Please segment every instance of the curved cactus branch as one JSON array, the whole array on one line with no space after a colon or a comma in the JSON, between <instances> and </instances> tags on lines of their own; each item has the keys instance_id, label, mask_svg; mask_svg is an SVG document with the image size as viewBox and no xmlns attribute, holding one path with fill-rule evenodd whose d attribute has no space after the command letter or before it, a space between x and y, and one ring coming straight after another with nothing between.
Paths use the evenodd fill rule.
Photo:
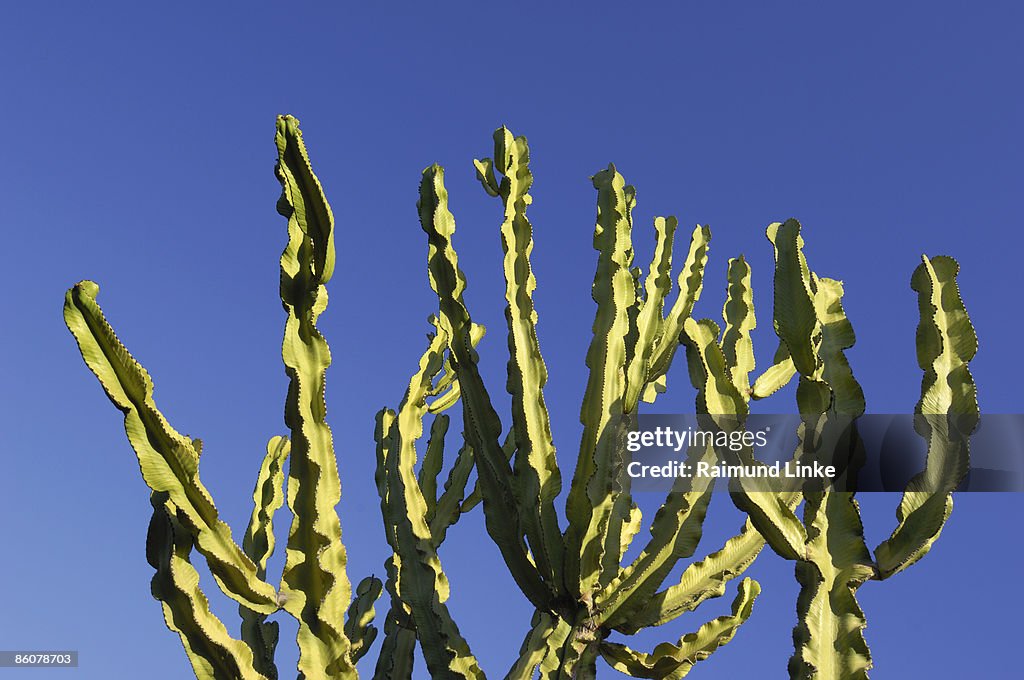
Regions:
<instances>
[{"instance_id":1,"label":"curved cactus branch","mask_svg":"<svg viewBox=\"0 0 1024 680\"><path fill-rule=\"evenodd\" d=\"M628 620L647 603L680 559L693 555L702 535L702 528L712 493L712 485L705 480L704 489L685 493L676 488L657 512L650 529L651 537L641 553L630 565L623 569L595 599L602 623L613 629Z\"/></svg>"},{"instance_id":2,"label":"curved cactus branch","mask_svg":"<svg viewBox=\"0 0 1024 680\"><path fill-rule=\"evenodd\" d=\"M243 551L257 566L257 573L261 579L266 579L266 565L275 548L275 537L273 531L273 518L275 513L284 503L283 483L284 479L284 465L290 452L290 443L286 437L276 436L268 442L266 454L262 463L253 494L254 506L243 542ZM241 619L241 637L252 650L257 670L271 680L277 680L278 672L274 659L275 652L279 637L279 623L266 620L267 616L240 605L239 612Z\"/></svg>"},{"instance_id":3,"label":"curved cactus branch","mask_svg":"<svg viewBox=\"0 0 1024 680\"><path fill-rule=\"evenodd\" d=\"M371 575L360 581L355 590L355 595L347 611L344 627L345 633L351 643L351 652L352 661L356 662L366 655L377 636L378 630L373 624L375 613L374 605L383 591L383 583L377 578Z\"/></svg>"},{"instance_id":4,"label":"curved cactus branch","mask_svg":"<svg viewBox=\"0 0 1024 680\"><path fill-rule=\"evenodd\" d=\"M380 650L373 677L374 680L411 680L415 662L415 654L416 638L415 629L409 617L392 606L385 619L384 629L385 637Z\"/></svg>"},{"instance_id":5,"label":"curved cactus branch","mask_svg":"<svg viewBox=\"0 0 1024 680\"><path fill-rule=\"evenodd\" d=\"M378 462L378 481L386 530L394 552L394 591L409 609L429 670L434 677L466 678L484 678L483 674L444 604L449 595L447 578L443 573L427 518L429 506L415 475L416 442L422 435L424 418L427 412L426 394L442 363L442 354L449 340L444 332L439 328L411 381L397 413L385 409L378 416L377 438Z\"/></svg>"},{"instance_id":6,"label":"curved cactus branch","mask_svg":"<svg viewBox=\"0 0 1024 680\"><path fill-rule=\"evenodd\" d=\"M922 262L912 276L912 288L918 292L920 317L917 335L919 365L924 372L920 399L915 409L918 432L928 440L926 469L909 482L897 511L898 525L891 536L875 549L881 578L887 578L910 566L928 552L952 511L952 492L964 478L968 467L969 436L977 425L979 414L975 385L968 364L977 352L977 339L958 289L956 279L959 268L955 260L942 256L930 259L922 255Z\"/></svg>"},{"instance_id":7,"label":"curved cactus branch","mask_svg":"<svg viewBox=\"0 0 1024 680\"><path fill-rule=\"evenodd\" d=\"M167 493L177 512L194 535L197 550L204 556L217 583L229 597L257 612L269 615L278 608L275 589L259 578L257 567L234 541L229 527L220 518L211 496L199 478L199 451L195 442L172 428L157 407L153 397L153 383L148 373L132 356L117 337L96 301L100 286L90 281L81 281L67 292L64 305L64 320L75 338L84 360L116 407L124 413L125 430L138 459L143 478L154 492Z\"/></svg>"},{"instance_id":8,"label":"curved cactus branch","mask_svg":"<svg viewBox=\"0 0 1024 680\"><path fill-rule=\"evenodd\" d=\"M721 341L722 352L729 367L733 383L740 395L746 399L751 392L749 377L755 366L751 332L756 326L751 285L750 286L751 271L743 256L729 260L727 273L728 287L726 301L723 307L723 317L725 324Z\"/></svg>"},{"instance_id":9,"label":"curved cactus branch","mask_svg":"<svg viewBox=\"0 0 1024 680\"><path fill-rule=\"evenodd\" d=\"M265 680L265 676L254 668L252 651L245 643L230 636L222 622L210 611L208 601L199 586L199 575L188 559L193 546L194 536L178 519L178 510L167 492L155 492L150 496L154 511L149 528L146 545L147 561L157 570L152 580L152 594L162 605L166 626L179 635L196 676L202 680Z\"/></svg>"},{"instance_id":10,"label":"curved cactus branch","mask_svg":"<svg viewBox=\"0 0 1024 680\"><path fill-rule=\"evenodd\" d=\"M290 382L285 407L285 422L291 431L292 453L289 467L287 499L293 518L288 537L281 589L285 609L298 620L299 669L307 678L326 673L330 676L357 677L350 655L350 644L341 626L352 592L346 569L346 551L342 542L340 521L335 508L340 501L341 489L331 431L325 420L325 372L331 362L330 350L315 324L327 305L326 285L334 269L333 217L319 182L313 172L296 118L281 115L277 122L276 144L279 152L276 174L283 188L277 211L288 220L288 242L281 258L281 299L287 315L282 354Z\"/></svg>"},{"instance_id":11,"label":"curved cactus branch","mask_svg":"<svg viewBox=\"0 0 1024 680\"><path fill-rule=\"evenodd\" d=\"M525 533L538 569L547 584L555 584L561 591L563 559L563 546L557 514L553 502L561 490L561 479L550 427L550 419L543 392L547 379L547 370L542 357L536 330L537 316L532 296L536 283L530 261L530 254L533 248L533 228L525 212L533 200L529 192L534 179L529 167L529 148L525 137L516 137L503 126L494 132L494 160L475 161L478 178L489 193L500 198L504 207L504 218L500 228L504 259L505 292L509 355L507 389L512 398L512 425L521 444L514 463L514 472ZM499 183L495 176L495 169L502 175Z\"/></svg>"},{"instance_id":12,"label":"curved cactus branch","mask_svg":"<svg viewBox=\"0 0 1024 680\"><path fill-rule=\"evenodd\" d=\"M566 506L569 523L566 533L566 586L574 597L591 597L600 587L606 536L615 515L615 502L620 490L616 488L623 461L617 455L617 427L614 422L625 412L626 374L630 351L626 336L636 332L636 288L632 272L631 211L635 201L635 190L624 181L613 165L593 176L593 183L598 192L598 208L593 247L600 253L592 290L597 307L593 328L594 336L585 360L590 371L581 409L583 429L579 455Z\"/></svg>"},{"instance_id":13,"label":"curved cactus branch","mask_svg":"<svg viewBox=\"0 0 1024 680\"><path fill-rule=\"evenodd\" d=\"M692 611L704 601L724 595L728 582L742 574L753 562L764 546L764 540L748 519L740 533L727 540L723 547L700 561L692 563L684 570L677 583L647 599L614 629L627 634L634 634L647 627L663 625L684 613Z\"/></svg>"},{"instance_id":14,"label":"curved cactus branch","mask_svg":"<svg viewBox=\"0 0 1024 680\"><path fill-rule=\"evenodd\" d=\"M687 675L696 663L707 658L717 649L731 640L735 635L740 625L747 620L752 612L754 601L761 590L759 584L751 579L745 577L739 586L737 596L732 605L732 614L715 619L704 624L696 632L685 635L676 644L664 643L657 646L652 653L640 653L618 643L603 642L600 647L601 654L612 667L633 677L652 678L659 680L677 680Z\"/></svg>"},{"instance_id":15,"label":"curved cactus branch","mask_svg":"<svg viewBox=\"0 0 1024 680\"><path fill-rule=\"evenodd\" d=\"M728 417L719 419L724 427L736 428L742 424L738 421L747 415L747 404L734 385L725 357L717 342L718 326L710 320L695 321L688 319L683 329L691 378L698 390L697 412ZM735 504L749 514L758 530L775 551L789 559L798 559L803 556L806 533L802 524L794 513L789 499L777 493L766 492L758 486L763 478L737 480L744 492L732 494Z\"/></svg>"},{"instance_id":16,"label":"curved cactus branch","mask_svg":"<svg viewBox=\"0 0 1024 680\"><path fill-rule=\"evenodd\" d=\"M678 225L677 218L655 217L654 223L656 242L654 253L643 288L643 298L638 296L639 308L636 323L637 328L636 347L626 370L627 390L625 404L636 404L650 379L649 375L655 348L662 339L664 331L664 302L672 287L672 261L674 238Z\"/></svg>"},{"instance_id":17,"label":"curved cactus branch","mask_svg":"<svg viewBox=\"0 0 1024 680\"><path fill-rule=\"evenodd\" d=\"M703 288L703 276L710 246L711 233L709 227L697 225L693 231L687 256L678 278L679 293L665 319L651 358L647 379L648 385L645 389L643 396L644 401L653 403L658 393L664 392L666 375L682 339L683 324L691 315L694 306L699 299Z\"/></svg>"},{"instance_id":18,"label":"curved cactus branch","mask_svg":"<svg viewBox=\"0 0 1024 680\"><path fill-rule=\"evenodd\" d=\"M465 279L458 265L458 258L451 241L455 228L455 220L448 208L448 195L444 185L444 171L435 164L424 171L420 187L419 213L421 225L429 237L428 270L431 286L438 295L440 306L439 319L440 329L449 340L452 359L457 370L463 406L467 441L473 449L483 501L487 531L495 542L521 590L536 607L550 610L556 584L547 583L530 557L524 540L525 526L512 483L512 469L498 442L501 435L501 425L477 368L477 355L473 347L471 330L473 325L463 299Z\"/></svg>"},{"instance_id":19,"label":"curved cactus branch","mask_svg":"<svg viewBox=\"0 0 1024 680\"><path fill-rule=\"evenodd\" d=\"M540 667L540 678L557 678L560 665L560 651L564 645L571 631L571 627L562 618L538 610L534 615L531 628L522 645L519 657L514 665L506 675L504 680L532 680Z\"/></svg>"}]
</instances>

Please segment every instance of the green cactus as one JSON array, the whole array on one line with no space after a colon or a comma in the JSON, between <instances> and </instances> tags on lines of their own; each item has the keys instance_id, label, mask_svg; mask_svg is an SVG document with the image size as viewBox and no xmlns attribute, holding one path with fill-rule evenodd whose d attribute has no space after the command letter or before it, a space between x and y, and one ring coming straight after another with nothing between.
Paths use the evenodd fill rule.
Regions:
<instances>
[{"instance_id":1,"label":"green cactus","mask_svg":"<svg viewBox=\"0 0 1024 680\"><path fill-rule=\"evenodd\" d=\"M384 648L404 651L389 657L381 653L375 677L383 679L411 677L413 637L419 640L428 668L434 677L461 677L484 678L483 673L447 609L449 585L436 552L449 527L459 518L472 465L472 453L465 445L460 450L442 494L438 498L436 480L442 466L445 437L449 424L448 416L439 413L434 418L424 460L418 476L415 472L416 442L422 435L424 418L430 409L426 400L445 388L443 377L436 387L432 383L442 367L446 337L440 332L433 336L397 412L385 409L378 413L375 434L378 455L377 480L386 534L394 553L387 563L388 578L387 587L392 597L392 609L387 619L396 623L386 634ZM452 392L458 389L456 382L446 387Z\"/></svg>"},{"instance_id":2,"label":"green cactus","mask_svg":"<svg viewBox=\"0 0 1024 680\"><path fill-rule=\"evenodd\" d=\"M255 484L253 512L239 546L198 476L202 442L176 432L157 408L150 376L119 341L97 303L98 285L84 280L67 291L63 315L87 365L123 417L154 507L145 550L167 627L178 634L198 679L275 680L279 627L270 617L282 609L298 621L299 678L357 678L356 665L377 639L374 605L385 587L391 599L375 673L379 680L411 679L417 642L433 678L485 677L447 607L450 588L437 551L460 516L482 503L486 527L520 589L536 610L509 678L594 678L598 659L633 677L680 678L734 636L750 615L761 586L742 578L730 613L646 654L609 639L666 623L727 591L767 544L794 562L801 587L791 675L798 678L864 678L871 662L855 591L868 580L889 578L922 557L936 540L952 508L952 492L967 470L967 439L979 416L969 365L978 345L956 286L957 264L950 258L923 259L911 282L919 297L918 359L925 373L916 426L929 443L927 466L902 496L895 532L872 553L865 545L858 507L851 493L811 489L781 493L749 483L732 489L733 501L749 515L742 529L717 551L685 567L677 583L664 583L676 565L696 552L714 485L678 481L653 519L645 547L628 565L622 561L643 523L625 469L623 438L640 401L656 401L678 348L683 344L699 412L723 429L742 427L752 399L767 397L798 375L797 403L802 416L799 456L839 433L831 416L855 418L864 412L864 396L843 354L855 339L842 307L842 283L814 275L806 264L798 223L773 224L768 231L776 253L774 326L780 342L773 365L752 383L754 314L749 267L742 257L730 261L723 331L713 321L690 318L702 288L711 231L697 226L677 282L680 291L669 306L676 218L655 218L656 248L646 278L633 266L632 231L636 192L611 165L593 177L597 198L594 336L586 357L590 373L581 410L583 433L562 527L554 505L563 488L543 392L548 375L539 349L532 293L529 151L526 140L501 127L494 135L494 158L474 162L483 189L501 201L509 353L507 389L512 398L511 428L504 432L476 363L483 327L473 322L463 297L466 284L452 241L455 227L440 166L424 170L417 208L429 243L428 274L440 304L429 343L397 409L381 409L376 418L377 482L386 537L391 548L386 584L370 575L351 590L339 516L340 482L324 400L324 377L332 357L315 323L327 305L326 285L334 270L333 215L310 163L296 118L277 118L279 211L288 221L289 240L280 262L280 295L287 315L282 355L290 382L284 409L290 435L271 438ZM240 636L235 639L210 609L191 559L193 550L203 556L219 588L240 607ZM268 584L266 565L275 548L273 514L287 502L292 515L280 585ZM440 489L450 422L445 409L462 406L463 437ZM688 455L704 462L735 454L710 447L693 447ZM427 445L417 472L417 446L431 414ZM756 465L749 450L735 455ZM474 467L476 485L466 493Z\"/></svg>"},{"instance_id":3,"label":"green cactus","mask_svg":"<svg viewBox=\"0 0 1024 680\"><path fill-rule=\"evenodd\" d=\"M448 596L448 587L437 553L450 528L482 500L478 486L465 493L474 464L473 449L463 440L440 494L436 482L444 463L444 448L451 419L442 412L458 403L461 391L449 358L443 358L446 341L435 317L430 318L436 331L428 337L430 342L397 412L386 408L377 413L375 435L377 446L377 482L386 536L394 552L386 565L388 576L387 587L393 603L386 619L385 636L374 677L379 680L411 678L417 634L429 669L434 676L463 676L484 677L444 604ZM423 435L423 421L428 413L434 414L424 457L419 472L415 474L416 442ZM510 433L502 447L506 458L510 458L515 446L514 433ZM470 335L474 347L482 337L485 329L477 324ZM416 568L425 566L433 576L426 578Z\"/></svg>"},{"instance_id":4,"label":"green cactus","mask_svg":"<svg viewBox=\"0 0 1024 680\"><path fill-rule=\"evenodd\" d=\"M952 509L952 493L967 472L968 437L979 419L975 387L968 366L978 344L956 284L957 264L951 257L924 258L912 277L912 287L918 294L920 317L917 335L918 362L924 373L915 427L928 441L926 468L909 483L897 512L898 525L890 537L871 551L866 544L858 507L853 492L806 488L802 521L794 512L800 493L772 493L748 478L735 487L733 497L778 554L796 562L796 575L801 587L797 605L799 620L794 632L795 653L789 664L790 677L838 680L864 679L873 662L862 632L867 623L855 594L866 581L887 579L920 559L933 545ZM842 436L842 425L865 413L864 395L843 352L854 344L854 331L842 308L843 284L814 274L806 264L799 222L769 225L768 236L775 249L775 329L781 343L774 364L749 387L745 377L753 367L749 333L754 325L749 269L742 259L730 261L728 300L725 307L726 328L721 346L716 341L720 331L712 320L686 321L684 338L694 384L698 389L697 408L725 429L742 427L750 398L765 398L798 375L797 404L801 418L797 456L813 452L823 438ZM739 455L744 464L756 464L749 450ZM732 351L731 337L745 348L742 353Z\"/></svg>"},{"instance_id":5,"label":"green cactus","mask_svg":"<svg viewBox=\"0 0 1024 680\"><path fill-rule=\"evenodd\" d=\"M452 241L456 223L449 209L443 169L435 165L423 171L418 212L429 242L428 273L440 305L430 346L398 412L385 411L378 417L379 485L386 514L392 514L393 596L413 621L432 677L481 678L480 670L443 603L449 591L436 554L438 532L448 517L430 524L432 486L414 478L415 440L421 436L428 398L451 378L431 383L445 365L453 367L463 411L465 451L472 450L487 528L519 587L537 610L518 659L506 678L594 678L599 655L620 671L639 677L679 678L730 638L749 615L760 586L744 578L730 614L707 623L674 644L661 645L648 655L607 640L614 630L626 634L666 622L725 592L727 582L743 573L765 543L749 522L717 552L687 567L677 584L663 585L676 563L694 554L711 494L711 486L670 495L654 519L646 547L631 564L622 565L623 554L640 530L641 515L632 500L622 458L625 415L634 414L641 398L652 402L665 387L665 377L678 345L683 325L700 293L710 234L706 227L695 228L679 281L680 293L666 313L664 304L671 287L671 253L677 222L673 217L656 219L657 248L643 288L632 265L631 231L635 192L612 166L593 177L599 203L594 243L599 255L593 291L598 306L587 363L591 370L581 413L584 430L577 467L567 501L568 527L563 531L553 504L562 487L543 391L547 376L539 347L532 293L536 284L529 262L533 229L526 215L532 182L527 141L502 127L494 134L494 158L474 163L485 192L500 199L505 213L500 230L504 250L509 354L507 388L512 398L511 429L503 439L502 427L477 367L476 342L480 333L462 299L466 284ZM423 470L435 470L429 446ZM714 456L712 449L695 455Z\"/></svg>"},{"instance_id":6,"label":"green cactus","mask_svg":"<svg viewBox=\"0 0 1024 680\"><path fill-rule=\"evenodd\" d=\"M281 296L287 315L282 356L290 382L285 405L285 420L292 436L271 438L256 484L253 513L241 547L236 543L199 478L200 441L178 434L155 406L151 377L118 340L96 301L99 287L89 280L78 283L67 292L63 315L90 370L96 375L111 401L124 413L127 436L137 455L145 482L151 487L154 512L147 541L147 558L156 571L151 590L162 605L167 626L179 635L198 679L277 679L274 652L278 639L278 624L266 618L282 608L298 620L299 672L304 678L357 678L355 662L366 653L375 636L373 603L381 592L382 583L372 575L361 582L350 607L351 590L336 506L340 498L340 486L330 430L325 422L324 375L330 363L330 350L314 324L327 305L326 285L334 269L333 216L311 166L296 118L283 115L277 119L278 178L284 188L277 209L288 221L288 243L281 258ZM223 623L211 613L189 558L194 547L204 558L221 591L240 604L241 639L232 638ZM282 579L278 589L266 581L266 563L274 548L273 515L286 499L293 516ZM282 492L287 461L287 495Z\"/></svg>"}]
</instances>

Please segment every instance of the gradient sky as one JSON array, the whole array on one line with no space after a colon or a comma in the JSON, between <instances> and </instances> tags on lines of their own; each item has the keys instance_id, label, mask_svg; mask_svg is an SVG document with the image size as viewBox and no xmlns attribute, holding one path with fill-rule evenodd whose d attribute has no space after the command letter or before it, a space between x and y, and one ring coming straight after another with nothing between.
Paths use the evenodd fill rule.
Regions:
<instances>
[{"instance_id":1,"label":"gradient sky","mask_svg":"<svg viewBox=\"0 0 1024 680\"><path fill-rule=\"evenodd\" d=\"M7 248L0 342L0 516L6 539L0 557L0 649L78 649L78 671L0 671L0 678L183 678L191 671L151 596L144 544L151 506L119 417L83 364L60 316L64 290L84 277L101 283L100 302L123 340L154 376L157 402L177 430L205 439L202 477L239 538L250 510L252 487L267 437L282 433L286 382L279 354L284 316L277 295L277 260L285 241L285 221L275 213L273 116L297 115L337 219L338 266L321 326L334 351L327 396L344 489L340 508L352 579L382 571L386 556L373 477L373 413L397 402L422 350L435 300L426 284L426 244L415 211L419 172L433 161L445 165L472 313L492 330L479 350L492 393L507 414L499 204L477 186L471 160L492 154L491 132L502 123L529 138L533 155L536 294L555 438L566 479L572 473L592 314L594 192L588 177L612 161L638 190L637 261L649 262L653 215L677 214L683 227L710 223L714 237L699 316L720 317L727 259L744 252L754 269L757 362L767 367L776 343L771 327L769 221L801 219L811 268L846 283L845 306L859 338L849 355L873 413L908 412L918 397L920 373L915 360L916 299L908 280L922 253L957 256L962 291L982 344L973 366L983 412L1020 412L1020 274L1024 98L1020 3L809 3L670 3L643 9L608 3L383 3L373 9L349 3L30 3L5 5L0 81L2 229ZM878 678L1015 678L1022 591L1007 584L1024 566L1019 530L1024 496L960 495L954 513L934 551L904 575L860 590ZM487 673L501 678L516 655L531 614L474 513L450 533L440 555L452 582L451 610ZM785 678L797 588L790 564L766 552L749 572L765 586L752 620L692 678ZM675 639L725 611L731 595L639 638L640 648ZM716 548L742 521L725 495L716 497L698 557ZM898 496L875 494L862 501L871 546L892 531ZM691 411L694 396L678 366L657 411ZM284 624L279 659L286 678L294 661L293 627ZM218 599L214 607L235 630L234 607ZM792 409L791 395L768 402L764 412Z\"/></svg>"}]
</instances>

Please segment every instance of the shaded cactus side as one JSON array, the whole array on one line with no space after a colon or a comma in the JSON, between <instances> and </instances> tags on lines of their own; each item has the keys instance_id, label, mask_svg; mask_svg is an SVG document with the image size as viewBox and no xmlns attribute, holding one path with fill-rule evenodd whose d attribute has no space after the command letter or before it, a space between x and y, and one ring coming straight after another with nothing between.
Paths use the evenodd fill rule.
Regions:
<instances>
[{"instance_id":1,"label":"shaded cactus side","mask_svg":"<svg viewBox=\"0 0 1024 680\"><path fill-rule=\"evenodd\" d=\"M916 339L919 366L924 372L914 427L929 442L925 469L909 482L897 511L897 525L891 536L872 551L866 545L858 506L852 492L805 488L802 520L795 512L802 493L778 493L764 489L759 479L744 479L732 495L778 555L796 562L796 575L801 587L797 604L798 622L793 634L795 651L789 665L790 677L823 680L865 679L873 661L862 633L867 621L855 595L866 581L887 579L912 565L931 549L952 509L952 492L965 477L968 466L968 438L979 420L976 389L967 364L977 351L977 339L956 285L957 265L951 257L923 257L910 282L917 294L920 318ZM723 429L742 428L750 400L767 397L799 375L796 398L801 420L795 457L813 453L824 442L847 436L846 449L852 453L845 474L855 474L857 449L856 418L865 412L865 397L843 352L854 345L854 331L842 308L843 283L816 275L807 265L798 221L770 224L767 234L775 249L775 329L780 342L775 361L749 388L744 380L736 380L737 356L730 355L727 342L715 343L720 331L712 320L687 321L684 336L694 384L698 389L697 409ZM742 258L730 261L724 339L738 329L742 344L750 348L749 329L754 327L749 268ZM742 464L757 465L749 449L734 455ZM753 356L745 351L751 369Z\"/></svg>"},{"instance_id":2,"label":"shaded cactus side","mask_svg":"<svg viewBox=\"0 0 1024 680\"><path fill-rule=\"evenodd\" d=\"M151 592L161 602L167 627L179 634L197 678L260 680L279 677L273 658L278 639L278 624L266 618L282 608L298 620L299 672L306 678L357 678L355 662L366 653L375 636L373 605L383 586L374 576L363 579L352 602L339 520L335 507L340 498L340 485L330 429L325 423L324 374L330 363L330 350L314 324L327 305L326 285L334 269L333 216L311 166L296 118L281 115L276 122L277 176L283 189L277 210L288 219L288 243L281 258L281 299L287 313L283 357L290 381L284 415L291 436L271 438L256 484L252 516L241 547L236 543L199 476L200 441L181 435L168 423L153 401L153 383L148 373L121 344L96 301L99 287L89 280L78 283L67 292L63 315L90 370L96 375L111 401L124 413L126 433L139 461L144 480L151 489L154 512L147 540L147 559L156 570ZM241 639L234 638L209 608L190 557L193 549L203 556L220 590L240 604ZM267 582L266 563L274 549L273 516L286 500L293 515L282 579L277 588ZM282 492L287 462L287 494Z\"/></svg>"}]
</instances>

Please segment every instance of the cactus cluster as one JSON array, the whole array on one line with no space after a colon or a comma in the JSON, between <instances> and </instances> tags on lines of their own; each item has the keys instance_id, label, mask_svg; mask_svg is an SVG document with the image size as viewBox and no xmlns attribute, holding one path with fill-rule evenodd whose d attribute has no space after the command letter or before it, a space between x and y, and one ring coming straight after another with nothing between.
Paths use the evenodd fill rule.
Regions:
<instances>
[{"instance_id":1,"label":"cactus cluster","mask_svg":"<svg viewBox=\"0 0 1024 680\"><path fill-rule=\"evenodd\" d=\"M281 259L280 295L287 315L282 355L290 383L284 407L288 436L271 438L255 485L253 514L239 546L199 478L200 441L177 433L157 408L148 374L120 343L96 302L99 286L86 280L68 290L63 315L87 364L123 417L154 506L145 553L155 571L151 589L199 678L277 679L278 623L267 618L280 610L297 619L300 679L356 678L356 664L376 642L375 604L384 589L390 595L374 678L411 679L417 644L432 678L484 678L484 674L446 604L450 590L438 550L460 516L481 504L487 532L535 613L508 678L594 678L599 660L632 677L680 678L733 637L750 614L761 585L746 577L739 581L730 614L706 622L695 631L643 653L611 639L670 621L725 593L765 546L796 562L800 591L792 677L863 678L871 664L855 590L868 580L889 578L927 553L952 509L951 493L966 471L967 439L979 412L968 365L977 345L955 284L956 264L949 258L925 258L912 279L919 296L918 358L925 375L917 414L961 417L921 421L919 431L929 442L928 466L904 493L894 534L872 553L866 548L856 502L850 492L807 489L782 493L743 484L730 489L735 504L748 514L743 527L718 550L684 567L677 581L668 577L696 552L714 484L677 481L650 523L649 535L635 559L623 559L642 527L641 512L632 497L623 441L632 414L665 391L668 371L681 345L697 395L697 411L718 429L741 428L751 400L766 397L799 375L800 447L808 448L831 436L829 416L863 414L865 399L842 352L853 344L853 330L841 307L842 284L809 271L795 220L767 229L776 252L774 325L780 341L774 364L752 383L754 316L749 267L742 257L729 261L725 325L690 318L701 291L710 238L708 227L694 228L672 302L675 217L655 218L656 247L646 275L633 265L632 229L636 192L612 165L592 177L597 193L594 335L585 359L590 371L581 409L582 437L562 524L555 506L563 487L543 391L548 378L535 328L532 224L526 215L533 181L527 142L503 127L494 132L494 157L474 162L482 188L501 203L509 356L506 387L512 399L505 430L478 368L477 346L485 334L465 305L466 282L453 243L455 228L441 166L424 170L417 209L428 243L428 275L439 302L429 342L396 410L382 409L376 416L377 487L387 542L386 584L371 575L352 590L338 516L341 482L325 412L324 377L332 356L315 323L327 304L326 286L334 270L333 216L310 162L296 118L281 115L277 122L279 211L288 221L288 242ZM211 612L191 558L199 552L221 590L239 605L239 638ZM268 583L267 563L275 547L273 516L287 502L291 517L281 581ZM757 465L750 451L720 451L710 445L688 451L697 460L714 461L729 456ZM445 462L451 420L446 410L461 405L462 436ZM417 447L428 429L422 458Z\"/></svg>"},{"instance_id":2,"label":"cactus cluster","mask_svg":"<svg viewBox=\"0 0 1024 680\"><path fill-rule=\"evenodd\" d=\"M504 252L509 354L507 387L512 399L509 433L505 433L477 367L473 323L463 297L466 284L453 243L455 221L449 208L443 169L434 165L423 172L419 204L420 222L429 239L429 280L439 299L437 346L445 349L459 383L466 442L475 457L488 533L497 545L519 588L537 610L510 678L594 677L599 656L617 669L638 677L683 677L695 663L732 638L738 626L749 616L760 586L748 578L741 583L731 613L647 654L607 640L613 631L629 634L670 620L725 591L726 583L744 572L764 543L749 523L718 552L687 567L677 584L664 583L676 564L696 551L712 487L671 493L650 524L650 535L640 555L625 565L622 556L641 530L641 512L631 497L622 446L626 416L636 412L641 397L652 402L663 389L682 329L700 293L710 234L706 227L695 228L678 281L679 292L670 306L666 302L672 287L672 252L677 220L657 218L655 256L641 288L639 269L633 269L632 224L635 191L612 166L592 178L599 197L594 243L599 255L592 293L597 305L593 339L586 358L590 373L581 411L583 433L575 473L566 504L567 528L560 527L554 503L561 491L561 478L543 393L547 376L538 341L532 293L536 285L529 260L533 246L532 227L527 216L532 180L527 141L503 127L494 133L494 156L475 163L484 191L501 201L504 217L500 229ZM438 678L453 669L440 665L429 669Z\"/></svg>"},{"instance_id":3,"label":"cactus cluster","mask_svg":"<svg viewBox=\"0 0 1024 680\"><path fill-rule=\"evenodd\" d=\"M311 166L296 118L279 117L276 132L278 158L276 173L283 189L277 210L288 219L288 242L281 258L281 299L287 314L282 355L290 382L285 403L285 421L291 435L271 438L254 491L254 510L241 547L236 543L199 476L200 441L178 433L155 406L151 377L119 341L96 302L99 286L87 280L76 284L65 296L64 317L86 362L114 404L124 413L126 431L152 495L154 513L147 540L147 557L155 570L152 593L162 603L167 627L178 633L198 678L278 678L273 658L278 639L278 623L265 619L281 608L298 621L299 673L304 678L355 678L355 662L368 651L375 636L373 604L383 585L372 576L362 581L352 602L340 521L335 508L340 499L339 474L324 402L324 377L332 356L315 322L327 305L326 285L334 270L333 215ZM240 639L233 638L225 626L211 611L189 558L193 549L203 556L219 588L240 605ZM293 519L288 535L282 579L277 587L266 581L266 563L274 548L273 516L286 500Z\"/></svg>"},{"instance_id":4,"label":"cactus cluster","mask_svg":"<svg viewBox=\"0 0 1024 680\"><path fill-rule=\"evenodd\" d=\"M873 662L862 632L867 620L856 599L856 591L869 580L884 580L909 567L929 551L952 511L952 493L967 473L969 436L980 418L975 385L967 364L977 352L977 339L955 282L959 267L951 257L923 257L910 282L918 297L920 320L917 332L917 357L923 376L920 399L915 408L915 427L928 443L925 469L909 482L897 511L897 527L874 551L868 549L854 492L825 488L803 489L803 518L794 512L801 493L774 493L743 480L734 487L733 498L778 555L796 562L796 576L801 588L796 607L799 619L793 634L795 649L789 668L791 678L864 679ZM711 320L686 320L683 339L697 396L696 408L724 429L741 427L749 409L749 400L766 398L797 376L796 403L801 419L795 456L812 456L826 444L842 452L834 443L844 437L850 457L843 469L848 476L858 472L856 418L865 412L865 396L843 352L854 345L854 331L842 308L843 283L816 275L807 265L798 221L771 224L766 232L775 250L774 327L780 341L774 363L750 388L747 376L754 367L750 331L755 326L749 266L741 258L730 261L724 331L718 344L719 327ZM757 464L748 450L734 454L746 464Z\"/></svg>"}]
</instances>

